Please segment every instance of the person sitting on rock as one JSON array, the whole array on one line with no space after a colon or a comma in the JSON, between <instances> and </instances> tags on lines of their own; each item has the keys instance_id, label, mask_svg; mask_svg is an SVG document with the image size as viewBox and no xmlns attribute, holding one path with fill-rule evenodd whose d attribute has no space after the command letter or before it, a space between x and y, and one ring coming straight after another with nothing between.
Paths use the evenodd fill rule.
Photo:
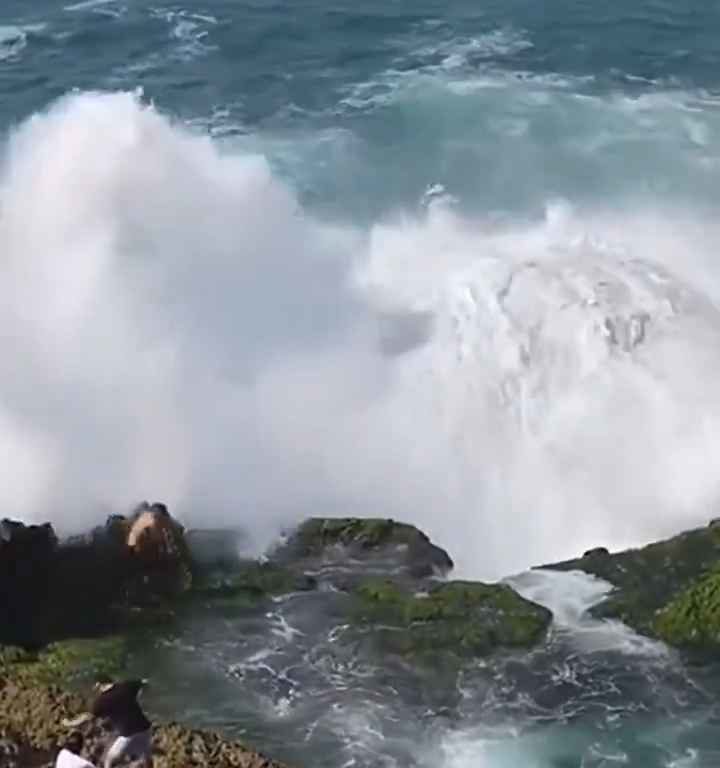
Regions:
<instances>
[{"instance_id":1,"label":"person sitting on rock","mask_svg":"<svg viewBox=\"0 0 720 768\"><path fill-rule=\"evenodd\" d=\"M147 682L146 680L130 680L115 683L109 682L98 682L95 687L98 694L91 708L91 713L86 713L66 724L76 726L95 717L109 720L117 736L107 751L104 761L104 768L111 768L124 759L141 760L144 768L153 768L152 751L152 739L151 724L145 715L137 699L140 692Z\"/></svg>"},{"instance_id":2,"label":"person sitting on rock","mask_svg":"<svg viewBox=\"0 0 720 768\"><path fill-rule=\"evenodd\" d=\"M93 764L80 755L84 745L84 738L81 732L75 731L69 735L57 756L54 766L54 768L96 768Z\"/></svg>"}]
</instances>

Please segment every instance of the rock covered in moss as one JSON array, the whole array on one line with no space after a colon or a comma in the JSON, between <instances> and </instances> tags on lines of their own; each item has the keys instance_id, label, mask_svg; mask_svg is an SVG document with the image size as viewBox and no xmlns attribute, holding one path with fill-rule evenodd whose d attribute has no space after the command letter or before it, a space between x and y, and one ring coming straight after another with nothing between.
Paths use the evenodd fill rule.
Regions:
<instances>
[{"instance_id":1,"label":"rock covered in moss","mask_svg":"<svg viewBox=\"0 0 720 768\"><path fill-rule=\"evenodd\" d=\"M311 576L302 574L270 562L246 561L238 563L232 571L222 573L216 576L211 575L199 583L190 596L194 600L207 600L216 605L220 602L239 605L255 605L260 601L270 597L302 591L308 591L316 588L318 582Z\"/></svg>"},{"instance_id":2,"label":"rock covered in moss","mask_svg":"<svg viewBox=\"0 0 720 768\"><path fill-rule=\"evenodd\" d=\"M461 581L453 581L434 585L425 593L413 593L392 580L368 580L355 590L355 617L362 623L372 626L382 644L390 650L408 656L447 652L460 656L482 657L502 648L530 647L542 637L552 618L550 611L523 598L508 585Z\"/></svg>"},{"instance_id":3,"label":"rock covered in moss","mask_svg":"<svg viewBox=\"0 0 720 768\"><path fill-rule=\"evenodd\" d=\"M360 558L384 552L398 553L405 568L410 575L417 578L439 574L446 574L454 565L448 553L431 542L425 534L414 526L390 519L376 518L310 518L300 525L276 555L284 560L318 557L329 554L332 549L340 547L353 557Z\"/></svg>"},{"instance_id":4,"label":"rock covered in moss","mask_svg":"<svg viewBox=\"0 0 720 768\"><path fill-rule=\"evenodd\" d=\"M54 757L67 733L63 720L75 717L87 709L89 698L81 695L65 692L58 687L27 680L10 680L0 676L0 735L6 742L8 750L13 754L34 752L35 757ZM154 765L159 768L284 768L281 764L271 760L238 742L225 740L215 732L189 729L177 724L166 724L153 728ZM94 720L79 727L85 737L83 756L98 765L102 764L103 753L113 736L102 721Z\"/></svg>"},{"instance_id":5,"label":"rock covered in moss","mask_svg":"<svg viewBox=\"0 0 720 768\"><path fill-rule=\"evenodd\" d=\"M594 616L619 619L635 630L679 646L694 645L715 645L720 650L720 592L717 588L720 583L720 527L712 524L647 546L611 554L603 549L590 550L581 558L543 567L558 570L579 570L596 576L612 584L614 589L606 599L592 610Z\"/></svg>"},{"instance_id":6,"label":"rock covered in moss","mask_svg":"<svg viewBox=\"0 0 720 768\"><path fill-rule=\"evenodd\" d=\"M125 666L128 658L128 641L123 635L98 638L84 638L61 641L51 644L39 652L29 652L19 649L11 648L9 653L0 651L0 673L20 679L50 684L65 684L82 681L93 682L103 676L113 676L119 674Z\"/></svg>"},{"instance_id":7,"label":"rock covered in moss","mask_svg":"<svg viewBox=\"0 0 720 768\"><path fill-rule=\"evenodd\" d=\"M683 647L720 651L720 567L716 567L676 595L670 602L657 612L652 625L657 636L670 644Z\"/></svg>"}]
</instances>

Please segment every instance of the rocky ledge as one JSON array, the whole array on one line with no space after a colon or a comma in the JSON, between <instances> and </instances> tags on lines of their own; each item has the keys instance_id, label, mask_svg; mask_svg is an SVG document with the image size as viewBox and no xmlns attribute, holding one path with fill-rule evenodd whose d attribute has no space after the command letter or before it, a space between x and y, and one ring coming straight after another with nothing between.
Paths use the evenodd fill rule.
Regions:
<instances>
[{"instance_id":1,"label":"rocky ledge","mask_svg":"<svg viewBox=\"0 0 720 768\"><path fill-rule=\"evenodd\" d=\"M242 559L236 531L185 530L161 504L143 504L130 517L113 517L86 535L60 542L50 525L28 526L6 520L0 526L0 766L46 766L66 734L60 722L85 710L91 683L100 676L123 676L137 635L154 638L157 631L168 632L186 612L227 610L234 615L264 613L275 598L320 602L318 616L330 619L336 640L387 664L396 659L405 669L436 670L453 677L464 664L492 654L510 654L541 642L552 619L550 611L523 598L508 585L451 580L452 558L414 526L384 518L311 518L289 533L261 560ZM717 655L720 650L720 521L644 547L615 553L599 547L574 560L542 566L547 569L584 571L612 584L612 592L591 611L595 616L620 620L639 632L684 649ZM250 748L217 735L171 723L158 726L154 735L159 768L199 766L280 766ZM108 736L102 723L86 725L87 756L95 761Z\"/></svg>"},{"instance_id":2,"label":"rocky ledge","mask_svg":"<svg viewBox=\"0 0 720 768\"><path fill-rule=\"evenodd\" d=\"M170 516L164 505L142 503L130 517L114 517L87 534L60 542L50 525L28 526L9 520L0 521L0 741L0 766L7 768L38 768L52 765L59 746L68 733L61 721L86 711L92 683L100 676L122 675L127 657L131 631L172 621L178 607L192 592L195 570L182 526ZM240 743L227 741L216 733L193 730L171 722L154 729L156 768L203 766L258 768L282 767ZM110 735L105 724L96 722L80 727L86 737L85 756L99 765Z\"/></svg>"},{"instance_id":3,"label":"rocky ledge","mask_svg":"<svg viewBox=\"0 0 720 768\"><path fill-rule=\"evenodd\" d=\"M192 587L192 564L182 526L172 518L164 505L142 503L130 517L113 516L90 533L60 542L51 525L27 526L8 520L0 521L0 640L28 647L41 647L51 640L69 636L112 631L128 625L143 607L147 617L151 614L150 608L173 600Z\"/></svg>"},{"instance_id":4,"label":"rocky ledge","mask_svg":"<svg viewBox=\"0 0 720 768\"><path fill-rule=\"evenodd\" d=\"M36 681L30 685L26 668L17 679L7 674L0 678L0 764L6 768L51 768L62 737L68 731L62 724L63 719L74 717L87 709L88 703L84 695L69 692L57 686ZM275 762L237 742L226 741L217 733L188 729L176 723L168 723L153 729L154 763L157 768L176 768L196 766L219 768L283 768L281 763ZM85 737L83 756L96 765L102 765L102 755L112 737L103 722L92 722L79 727ZM28 666L25 662L16 662L14 666L24 668Z\"/></svg>"},{"instance_id":5,"label":"rocky ledge","mask_svg":"<svg viewBox=\"0 0 720 768\"><path fill-rule=\"evenodd\" d=\"M720 651L720 521L713 521L706 527L684 532L674 537L639 548L613 553L603 548L593 549L576 559L544 566L549 569L569 571L577 570L597 576L613 585L613 589L606 599L591 610L596 617L617 619L641 633L683 649L715 654Z\"/></svg>"},{"instance_id":6,"label":"rocky ledge","mask_svg":"<svg viewBox=\"0 0 720 768\"><path fill-rule=\"evenodd\" d=\"M462 581L453 581L432 585L427 591L414 592L390 580L369 580L360 584L354 593L356 617L370 627L372 639L385 651L391 651L418 662L436 663L440 654L449 653L457 657L483 657L499 649L528 648L541 639L552 618L550 611L523 598L508 586Z\"/></svg>"},{"instance_id":7,"label":"rocky ledge","mask_svg":"<svg viewBox=\"0 0 720 768\"><path fill-rule=\"evenodd\" d=\"M263 560L242 560L234 531L185 531L162 504L142 504L129 518L113 517L87 535L60 542L49 525L27 527L10 521L0 523L0 749L0 765L46 766L64 735L61 721L84 710L91 683L100 676L123 676L134 632L171 631L173 622L186 611L226 609L235 613L263 611L274 596L306 592L328 601L331 615L347 629L342 640L417 667L439 665L456 670L470 659L532 646L542 638L552 618L547 610L522 598L507 585L446 580L453 565L451 557L414 526L387 519L309 519L292 532ZM219 735L168 724L155 729L158 768L201 766L279 766L239 743L224 741ZM87 725L87 757L95 760L107 736L102 725Z\"/></svg>"},{"instance_id":8,"label":"rocky ledge","mask_svg":"<svg viewBox=\"0 0 720 768\"><path fill-rule=\"evenodd\" d=\"M553 617L548 610L523 598L507 585L462 581L449 581L445 578L454 565L451 557L414 526L387 519L342 518L336 519L311 518L301 525L261 563L236 561L234 568L228 569L225 548L230 535L218 536L213 543L208 532L201 534L201 547L194 547L195 533L189 532L190 550L203 553L197 568L202 574L194 594L213 601L219 597L231 603L244 604L295 591L319 590L335 594L336 611L348 625L348 641L359 642L380 652L395 654L416 665L436 663L442 654L458 664L469 658L478 658L499 651L531 646L542 638ZM206 577L213 564L225 563L218 580Z\"/></svg>"}]
</instances>

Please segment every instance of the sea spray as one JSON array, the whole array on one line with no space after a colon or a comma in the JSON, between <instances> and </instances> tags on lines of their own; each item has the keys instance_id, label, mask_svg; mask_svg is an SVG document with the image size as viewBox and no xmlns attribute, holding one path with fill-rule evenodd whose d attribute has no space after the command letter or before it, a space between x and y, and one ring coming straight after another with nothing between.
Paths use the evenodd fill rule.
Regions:
<instances>
[{"instance_id":1,"label":"sea spray","mask_svg":"<svg viewBox=\"0 0 720 768\"><path fill-rule=\"evenodd\" d=\"M188 524L244 526L263 548L280 529L310 514L391 516L416 522L454 554L461 575L495 577L594 546L636 544L705 520L718 493L720 328L712 244L719 225L686 210L661 210L637 200L632 207L587 209L553 201L542 218L493 220L464 215L442 194L411 214L390 216L370 228L335 226L310 215L262 157L225 150L172 121L133 94L80 93L65 98L19 126L8 139L2 182L0 324L4 331L0 402L6 471L0 490L3 514L53 521L67 531L96 521L99 511L124 510L139 498L163 498Z\"/></svg>"}]
</instances>

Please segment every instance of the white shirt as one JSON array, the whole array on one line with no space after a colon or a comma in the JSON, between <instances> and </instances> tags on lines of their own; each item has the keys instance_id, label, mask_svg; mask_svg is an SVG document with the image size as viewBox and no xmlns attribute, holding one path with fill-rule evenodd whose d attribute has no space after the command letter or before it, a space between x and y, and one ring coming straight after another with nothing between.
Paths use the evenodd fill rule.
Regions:
<instances>
[{"instance_id":1,"label":"white shirt","mask_svg":"<svg viewBox=\"0 0 720 768\"><path fill-rule=\"evenodd\" d=\"M55 768L95 768L92 763L66 749L62 749L58 755L55 764Z\"/></svg>"}]
</instances>

